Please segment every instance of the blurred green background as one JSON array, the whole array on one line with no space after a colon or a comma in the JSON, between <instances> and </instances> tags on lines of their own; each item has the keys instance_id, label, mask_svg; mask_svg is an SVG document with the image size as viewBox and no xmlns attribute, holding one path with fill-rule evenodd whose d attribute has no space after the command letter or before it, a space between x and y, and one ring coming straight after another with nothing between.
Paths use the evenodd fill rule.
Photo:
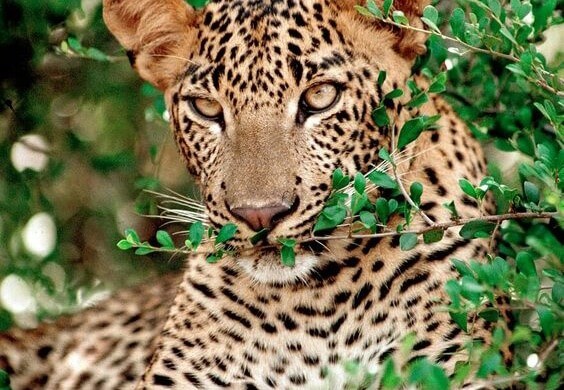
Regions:
<instances>
[{"instance_id":1,"label":"blurred green background","mask_svg":"<svg viewBox=\"0 0 564 390\"><path fill-rule=\"evenodd\" d=\"M110 289L133 283L142 278L179 266L179 262L162 255L138 256L115 247L125 228L134 227L144 239L150 239L163 220L143 218L139 215L156 213L155 198L142 190L169 188L185 193L191 191L188 176L177 153L163 115L165 108L161 94L149 85L141 81L131 69L123 51L107 30L102 20L101 0L0 0L0 7L0 209L0 331L15 323L20 326L33 326L38 319L78 309L105 295Z\"/></svg>"}]
</instances>

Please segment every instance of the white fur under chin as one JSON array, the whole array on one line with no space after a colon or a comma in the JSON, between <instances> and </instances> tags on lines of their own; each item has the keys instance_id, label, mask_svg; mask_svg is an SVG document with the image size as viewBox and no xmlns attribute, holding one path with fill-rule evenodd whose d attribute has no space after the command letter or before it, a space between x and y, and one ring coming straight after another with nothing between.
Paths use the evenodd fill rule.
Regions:
<instances>
[{"instance_id":1,"label":"white fur under chin","mask_svg":"<svg viewBox=\"0 0 564 390\"><path fill-rule=\"evenodd\" d=\"M285 266L281 263L279 255L270 254L266 254L256 263L254 258L246 257L241 257L237 259L238 263L254 282L259 283L271 283L292 284L298 281L305 281L312 271L318 262L318 258L310 254L300 255L296 255L295 263L294 267Z\"/></svg>"}]
</instances>

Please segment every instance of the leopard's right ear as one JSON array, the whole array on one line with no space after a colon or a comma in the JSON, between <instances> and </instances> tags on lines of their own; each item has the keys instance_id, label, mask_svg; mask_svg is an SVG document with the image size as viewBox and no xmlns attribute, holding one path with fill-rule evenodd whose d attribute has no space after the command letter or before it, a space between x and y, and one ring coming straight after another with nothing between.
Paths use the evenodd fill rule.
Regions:
<instances>
[{"instance_id":1,"label":"leopard's right ear","mask_svg":"<svg viewBox=\"0 0 564 390\"><path fill-rule=\"evenodd\" d=\"M141 77L148 81L163 91L172 85L187 66L187 55L194 38L197 12L183 0L103 0L103 15L107 27L127 51L132 66L137 70Z\"/></svg>"}]
</instances>

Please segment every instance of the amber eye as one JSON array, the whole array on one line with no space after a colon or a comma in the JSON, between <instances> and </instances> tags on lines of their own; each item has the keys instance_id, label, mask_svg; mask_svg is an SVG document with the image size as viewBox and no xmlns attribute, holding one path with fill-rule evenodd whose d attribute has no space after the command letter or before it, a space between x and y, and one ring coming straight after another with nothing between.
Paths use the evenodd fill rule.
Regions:
<instances>
[{"instance_id":1,"label":"amber eye","mask_svg":"<svg viewBox=\"0 0 564 390\"><path fill-rule=\"evenodd\" d=\"M217 120L221 115L223 111L220 103L216 101L211 99L201 98L195 98L191 99L191 105L195 112L204 118L210 120Z\"/></svg>"},{"instance_id":2,"label":"amber eye","mask_svg":"<svg viewBox=\"0 0 564 390\"><path fill-rule=\"evenodd\" d=\"M302 105L304 109L311 113L318 113L326 110L332 107L339 97L339 87L332 83L321 83L313 86L304 92L302 96Z\"/></svg>"}]
</instances>

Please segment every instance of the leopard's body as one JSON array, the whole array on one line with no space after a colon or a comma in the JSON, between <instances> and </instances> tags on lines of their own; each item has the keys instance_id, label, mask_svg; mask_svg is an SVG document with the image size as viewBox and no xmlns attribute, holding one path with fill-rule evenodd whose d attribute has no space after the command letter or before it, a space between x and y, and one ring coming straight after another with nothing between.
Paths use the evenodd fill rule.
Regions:
<instances>
[{"instance_id":1,"label":"leopard's body","mask_svg":"<svg viewBox=\"0 0 564 390\"><path fill-rule=\"evenodd\" d=\"M458 190L458 178L479 181L486 167L478 144L446 103L435 95L419 109L408 109L409 90L405 87L415 56L423 51L424 35L385 28L357 15L352 0L235 1L217 0L198 13L179 0L105 0L105 16L108 26L130 53L130 57L140 75L165 91L177 143L190 171L199 183L211 223L216 227L235 221L240 228L232 243L236 255L224 258L217 264L207 264L201 254L188 259L179 289L168 279L146 291L123 292L96 309L42 328L32 336L20 331L0 336L0 367L9 368L16 388L31 388L40 381L45 388L118 388L132 386L140 379L139 388L343 388L342 366L353 361L375 373L384 359L391 355L399 364L423 355L452 369L468 336L455 325L444 308L447 302L443 283L456 276L449 259L480 257L487 249L487 241L460 239L455 228L446 232L443 241L402 252L398 237L339 239L297 244L295 267L281 266L277 252L266 247L280 238L309 239L313 224L331 190L331 173L339 167L349 174L367 172L379 163L378 150L391 147L393 127L376 127L370 113L395 88L404 88L405 94L400 100L385 103L396 129L413 116L442 114L437 130L426 132L397 158L400 177L406 184L417 180L425 186L421 208L434 221L448 221L451 214L441 205L454 199L461 217L479 216L478 207ZM321 85L325 88L312 99L335 95L333 101L316 111L303 102L306 92ZM395 1L415 25L426 1ZM248 241L258 227L270 226L264 246L252 247ZM412 353L402 352L401 341L410 332L416 340ZM381 87L377 81L380 70L388 74ZM481 336L482 323L474 324L475 336ZM425 226L417 215L411 228ZM24 345L31 351L25 364ZM333 235L346 234L338 228ZM400 223L396 217L388 225Z\"/></svg>"}]
</instances>

